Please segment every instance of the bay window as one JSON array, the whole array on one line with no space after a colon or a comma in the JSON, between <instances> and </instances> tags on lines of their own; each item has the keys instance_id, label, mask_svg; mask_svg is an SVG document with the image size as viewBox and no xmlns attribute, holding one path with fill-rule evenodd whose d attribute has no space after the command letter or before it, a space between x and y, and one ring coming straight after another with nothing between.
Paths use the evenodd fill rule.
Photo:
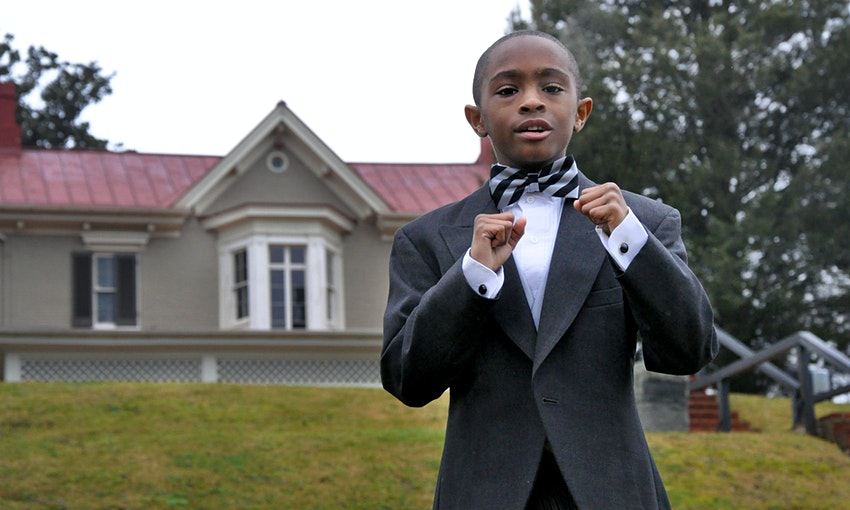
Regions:
<instances>
[{"instance_id":1,"label":"bay window","mask_svg":"<svg viewBox=\"0 0 850 510\"><path fill-rule=\"evenodd\" d=\"M229 289L222 293L221 320L223 328L302 330L327 330L342 327L341 304L342 295L338 279L340 259L337 254L337 248L321 237L300 237L254 236L223 247L221 252L222 284Z\"/></svg>"}]
</instances>

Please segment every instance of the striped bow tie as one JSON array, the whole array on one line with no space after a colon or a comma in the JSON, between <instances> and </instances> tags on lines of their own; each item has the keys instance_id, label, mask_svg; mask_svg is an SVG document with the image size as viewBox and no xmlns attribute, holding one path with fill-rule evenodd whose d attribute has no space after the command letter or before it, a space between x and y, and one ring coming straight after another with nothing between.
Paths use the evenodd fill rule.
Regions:
<instances>
[{"instance_id":1,"label":"striped bow tie","mask_svg":"<svg viewBox=\"0 0 850 510\"><path fill-rule=\"evenodd\" d=\"M527 173L517 169L498 164L491 165L491 177L489 182L490 192L494 202L500 210L518 201L526 190L534 192L543 192L555 197L578 198L579 194L578 183L578 169L572 155L568 155L544 167L538 173Z\"/></svg>"}]
</instances>

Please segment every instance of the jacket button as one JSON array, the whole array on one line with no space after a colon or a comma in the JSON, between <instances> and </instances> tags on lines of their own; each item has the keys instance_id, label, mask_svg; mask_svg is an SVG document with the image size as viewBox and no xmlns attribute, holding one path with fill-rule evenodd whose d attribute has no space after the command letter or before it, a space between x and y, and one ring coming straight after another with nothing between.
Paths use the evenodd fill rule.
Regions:
<instances>
[{"instance_id":1,"label":"jacket button","mask_svg":"<svg viewBox=\"0 0 850 510\"><path fill-rule=\"evenodd\" d=\"M481 284L478 288L478 291L480 295L486 295L487 291L488 290L486 285L485 284Z\"/></svg>"},{"instance_id":2,"label":"jacket button","mask_svg":"<svg viewBox=\"0 0 850 510\"><path fill-rule=\"evenodd\" d=\"M625 242L624 242L620 244L619 250L622 254L626 254L627 253L629 249L629 245Z\"/></svg>"}]
</instances>

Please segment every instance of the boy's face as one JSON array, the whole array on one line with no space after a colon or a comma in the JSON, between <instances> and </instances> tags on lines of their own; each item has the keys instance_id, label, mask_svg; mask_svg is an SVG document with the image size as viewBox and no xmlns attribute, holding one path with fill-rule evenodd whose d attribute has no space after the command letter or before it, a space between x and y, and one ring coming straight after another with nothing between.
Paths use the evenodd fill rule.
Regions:
<instances>
[{"instance_id":1,"label":"boy's face","mask_svg":"<svg viewBox=\"0 0 850 510\"><path fill-rule=\"evenodd\" d=\"M467 106L465 111L468 121L478 135L490 137L499 163L532 172L564 156L572 135L584 126L592 107L590 98L578 99L576 79L570 69L568 55L554 42L538 36L519 36L505 41L493 50L483 76L480 107Z\"/></svg>"}]
</instances>

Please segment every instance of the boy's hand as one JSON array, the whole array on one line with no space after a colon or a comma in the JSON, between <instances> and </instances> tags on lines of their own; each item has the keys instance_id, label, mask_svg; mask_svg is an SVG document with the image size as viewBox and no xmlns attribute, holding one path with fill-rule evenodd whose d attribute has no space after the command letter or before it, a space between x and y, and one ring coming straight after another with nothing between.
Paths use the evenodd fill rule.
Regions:
<instances>
[{"instance_id":1,"label":"boy's hand","mask_svg":"<svg viewBox=\"0 0 850 510\"><path fill-rule=\"evenodd\" d=\"M497 214L480 214L475 217L472 243L470 254L472 258L496 272L505 262L524 233L527 218L521 217L514 222L514 215L510 212Z\"/></svg>"},{"instance_id":2,"label":"boy's hand","mask_svg":"<svg viewBox=\"0 0 850 510\"><path fill-rule=\"evenodd\" d=\"M613 230L622 222L628 213L628 209L620 188L615 183L606 183L581 190L581 195L574 203L575 209L587 216L592 222L602 228L606 235L610 235Z\"/></svg>"}]
</instances>

